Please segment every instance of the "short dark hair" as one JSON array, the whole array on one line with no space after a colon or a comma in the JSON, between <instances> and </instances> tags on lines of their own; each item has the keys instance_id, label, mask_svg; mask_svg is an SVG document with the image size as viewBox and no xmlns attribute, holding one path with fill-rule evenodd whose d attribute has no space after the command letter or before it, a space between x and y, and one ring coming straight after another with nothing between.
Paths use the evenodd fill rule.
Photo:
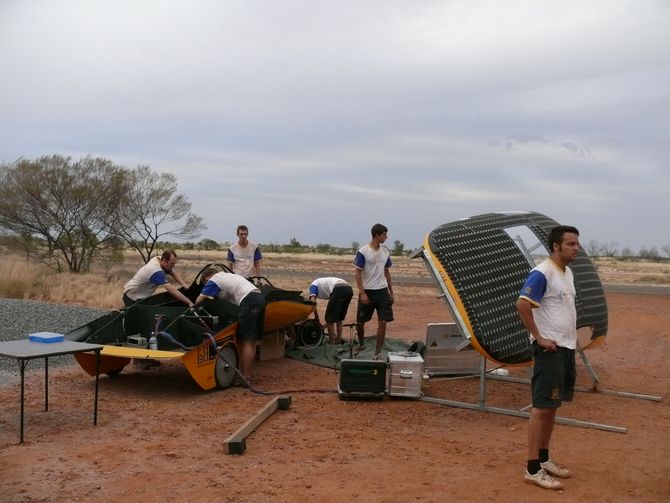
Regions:
<instances>
[{"instance_id":1,"label":"short dark hair","mask_svg":"<svg viewBox=\"0 0 670 503\"><path fill-rule=\"evenodd\" d=\"M169 261L173 256L177 259L177 255L175 251L171 249L167 250L165 250L162 254L160 258L161 261Z\"/></svg>"},{"instance_id":2,"label":"short dark hair","mask_svg":"<svg viewBox=\"0 0 670 503\"><path fill-rule=\"evenodd\" d=\"M236 231L236 235L240 233L238 232L241 230L249 232L248 231L248 227L245 225L238 225Z\"/></svg>"},{"instance_id":3,"label":"short dark hair","mask_svg":"<svg viewBox=\"0 0 670 503\"><path fill-rule=\"evenodd\" d=\"M382 224L381 223L377 223L372 226L371 230L371 234L373 238L378 235L380 235L386 232L388 232L388 228Z\"/></svg>"},{"instance_id":4,"label":"short dark hair","mask_svg":"<svg viewBox=\"0 0 670 503\"><path fill-rule=\"evenodd\" d=\"M206 268L202 273L200 279L201 284L204 284L212 276L217 273L217 269L209 267L211 268Z\"/></svg>"},{"instance_id":5,"label":"short dark hair","mask_svg":"<svg viewBox=\"0 0 670 503\"><path fill-rule=\"evenodd\" d=\"M563 235L566 233L573 233L579 236L579 232L576 227L563 225L559 225L551 229L548 235L547 240L547 245L550 252L553 252L553 245L557 244L560 246L563 240Z\"/></svg>"}]
</instances>

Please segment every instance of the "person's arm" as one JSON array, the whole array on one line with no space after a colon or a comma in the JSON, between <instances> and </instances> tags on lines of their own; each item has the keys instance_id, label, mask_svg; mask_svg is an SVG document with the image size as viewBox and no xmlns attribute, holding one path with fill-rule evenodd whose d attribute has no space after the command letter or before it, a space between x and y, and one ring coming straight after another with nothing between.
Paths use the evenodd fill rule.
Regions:
<instances>
[{"instance_id":1,"label":"person's arm","mask_svg":"<svg viewBox=\"0 0 670 503\"><path fill-rule=\"evenodd\" d=\"M190 307L193 307L193 303L173 285L170 282L162 286L174 297L186 304Z\"/></svg>"},{"instance_id":2,"label":"person's arm","mask_svg":"<svg viewBox=\"0 0 670 503\"><path fill-rule=\"evenodd\" d=\"M234 264L235 258L234 260L234 255L231 249L228 249L227 256L226 261L225 259L225 264L230 270L234 272Z\"/></svg>"},{"instance_id":3,"label":"person's arm","mask_svg":"<svg viewBox=\"0 0 670 503\"><path fill-rule=\"evenodd\" d=\"M523 298L518 298L516 307L522 323L527 330L529 331L536 341L538 345L546 351L551 352L556 351L556 344L551 340L543 338L534 320L532 312L533 307L530 301Z\"/></svg>"},{"instance_id":4,"label":"person's arm","mask_svg":"<svg viewBox=\"0 0 670 503\"><path fill-rule=\"evenodd\" d=\"M309 300L315 303L314 309L313 314L314 312L314 320L318 322L317 323L321 324L316 304L317 302L316 298L317 299L316 295L310 295L309 298Z\"/></svg>"},{"instance_id":5,"label":"person's arm","mask_svg":"<svg viewBox=\"0 0 670 503\"><path fill-rule=\"evenodd\" d=\"M369 300L365 291L363 287L362 278L362 270L356 267L355 272L356 283L359 293L359 299L362 304L368 304Z\"/></svg>"},{"instance_id":6,"label":"person's arm","mask_svg":"<svg viewBox=\"0 0 670 503\"><path fill-rule=\"evenodd\" d=\"M175 281L185 288L188 288L188 286L184 281L179 273L174 269L169 274L173 277Z\"/></svg>"},{"instance_id":7,"label":"person's arm","mask_svg":"<svg viewBox=\"0 0 670 503\"><path fill-rule=\"evenodd\" d=\"M262 261L258 260L254 262L254 275L256 276L260 276L261 274L261 262Z\"/></svg>"},{"instance_id":8,"label":"person's arm","mask_svg":"<svg viewBox=\"0 0 670 503\"><path fill-rule=\"evenodd\" d=\"M395 302L394 301L394 298L393 289L390 271L388 267L384 269L384 274L388 285L388 289L390 296L391 303Z\"/></svg>"}]
</instances>

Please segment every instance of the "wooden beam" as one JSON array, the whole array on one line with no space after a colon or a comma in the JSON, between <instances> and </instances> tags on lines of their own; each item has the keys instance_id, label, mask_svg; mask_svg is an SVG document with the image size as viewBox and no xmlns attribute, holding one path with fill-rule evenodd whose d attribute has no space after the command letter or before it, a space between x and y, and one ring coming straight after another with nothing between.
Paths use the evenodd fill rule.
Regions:
<instances>
[{"instance_id":1,"label":"wooden beam","mask_svg":"<svg viewBox=\"0 0 670 503\"><path fill-rule=\"evenodd\" d=\"M246 448L245 438L277 409L286 410L289 408L291 401L290 395L280 395L275 397L239 428L224 442L227 454L242 454Z\"/></svg>"}]
</instances>

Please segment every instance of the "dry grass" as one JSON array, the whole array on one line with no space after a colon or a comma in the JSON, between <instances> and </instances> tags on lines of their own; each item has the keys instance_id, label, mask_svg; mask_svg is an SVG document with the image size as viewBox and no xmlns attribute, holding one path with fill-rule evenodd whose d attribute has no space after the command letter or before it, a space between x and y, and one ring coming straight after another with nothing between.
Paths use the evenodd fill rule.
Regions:
<instances>
[{"instance_id":1,"label":"dry grass","mask_svg":"<svg viewBox=\"0 0 670 503\"><path fill-rule=\"evenodd\" d=\"M667 261L658 262L646 260L622 260L614 258L598 258L594 261L597 267L599 275L604 284L629 284L652 285L670 285L670 263Z\"/></svg>"},{"instance_id":2,"label":"dry grass","mask_svg":"<svg viewBox=\"0 0 670 503\"><path fill-rule=\"evenodd\" d=\"M0 296L7 298L27 299L36 298L43 289L43 285L49 282L50 271L46 266L29 264L25 260L21 260L17 257L6 257L0 264Z\"/></svg>"},{"instance_id":3,"label":"dry grass","mask_svg":"<svg viewBox=\"0 0 670 503\"><path fill-rule=\"evenodd\" d=\"M121 308L121 294L124 284L142 264L136 254L127 251L123 264L108 268L102 268L87 274L56 273L42 264L28 263L19 256L6 255L0 266L0 297L38 300L108 309ZM304 291L307 286L304 276L297 275L292 278L291 273L308 272L319 272L324 275L351 276L353 256L317 254L264 253L262 274L271 277L281 274L281 278L276 284L283 288ZM595 260L602 282L607 284L670 285L670 262L626 261L602 258ZM223 263L227 254L222 251L179 251L178 267L187 283L191 282L206 263ZM412 260L406 257L394 257L393 275L398 276L425 278L429 276L422 260ZM413 296L422 293L431 296L435 294L431 288L405 286L414 289Z\"/></svg>"}]
</instances>

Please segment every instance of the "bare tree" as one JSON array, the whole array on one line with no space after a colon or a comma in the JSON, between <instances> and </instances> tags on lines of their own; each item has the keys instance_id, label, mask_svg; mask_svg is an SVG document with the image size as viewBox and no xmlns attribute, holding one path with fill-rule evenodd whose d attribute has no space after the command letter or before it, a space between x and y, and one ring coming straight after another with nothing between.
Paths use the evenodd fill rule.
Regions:
<instances>
[{"instance_id":1,"label":"bare tree","mask_svg":"<svg viewBox=\"0 0 670 503\"><path fill-rule=\"evenodd\" d=\"M8 230L22 242L26 253L36 254L43 262L59 271L67 269L73 272L88 272L93 258L113 235L114 225L114 211L122 189L123 169L102 158L85 157L74 163L69 156L53 155L42 157L34 161L21 159L13 163L0 165L0 226ZM34 238L41 240L41 246L36 247Z\"/></svg>"},{"instance_id":2,"label":"bare tree","mask_svg":"<svg viewBox=\"0 0 670 503\"><path fill-rule=\"evenodd\" d=\"M599 242L595 240L589 240L584 247L587 254L592 257L598 257L603 255L603 245Z\"/></svg>"},{"instance_id":3,"label":"bare tree","mask_svg":"<svg viewBox=\"0 0 670 503\"><path fill-rule=\"evenodd\" d=\"M615 242L606 242L608 243L603 243L602 245L601 252L602 250L602 255L606 257L616 257L618 254L618 244Z\"/></svg>"},{"instance_id":4,"label":"bare tree","mask_svg":"<svg viewBox=\"0 0 670 503\"><path fill-rule=\"evenodd\" d=\"M116 212L117 234L141 255L145 263L152 257L161 238L170 237L187 240L197 238L206 227L201 218L191 213L191 205L186 196L177 193L177 178L171 174L153 174L148 166L140 166L126 175L127 189L122 198Z\"/></svg>"}]
</instances>

